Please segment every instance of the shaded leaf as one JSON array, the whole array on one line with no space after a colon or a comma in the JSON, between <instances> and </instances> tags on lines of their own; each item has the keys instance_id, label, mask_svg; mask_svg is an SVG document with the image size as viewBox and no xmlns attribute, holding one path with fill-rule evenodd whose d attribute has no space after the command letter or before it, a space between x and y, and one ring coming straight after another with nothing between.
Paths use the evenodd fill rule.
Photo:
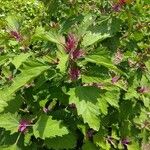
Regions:
<instances>
[{"instance_id":1,"label":"shaded leaf","mask_svg":"<svg viewBox=\"0 0 150 150\"><path fill-rule=\"evenodd\" d=\"M42 114L36 123L33 127L33 132L36 138L40 137L42 139L48 138L52 138L58 136L62 136L69 133L68 132L68 131L66 127L61 124L61 121L53 120L51 116L43 115Z\"/></svg>"}]
</instances>

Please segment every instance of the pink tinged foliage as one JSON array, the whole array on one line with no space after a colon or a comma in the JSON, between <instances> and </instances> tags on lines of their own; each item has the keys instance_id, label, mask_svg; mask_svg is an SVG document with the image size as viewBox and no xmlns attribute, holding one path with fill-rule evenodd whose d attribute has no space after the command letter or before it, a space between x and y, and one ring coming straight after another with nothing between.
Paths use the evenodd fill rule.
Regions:
<instances>
[{"instance_id":1,"label":"pink tinged foliage","mask_svg":"<svg viewBox=\"0 0 150 150\"><path fill-rule=\"evenodd\" d=\"M66 40L66 50L69 54L72 50L76 49L76 44L77 42L75 36L73 34L69 34Z\"/></svg>"},{"instance_id":2,"label":"pink tinged foliage","mask_svg":"<svg viewBox=\"0 0 150 150\"><path fill-rule=\"evenodd\" d=\"M108 142L109 143L113 145L114 143L114 138L113 138L110 136L109 135L106 139Z\"/></svg>"},{"instance_id":3,"label":"pink tinged foliage","mask_svg":"<svg viewBox=\"0 0 150 150\"><path fill-rule=\"evenodd\" d=\"M78 43L77 39L73 34L69 34L66 40L66 44L65 47L67 49L65 49L67 53L69 53L70 58L71 60L75 60L80 58L85 55L84 54L84 53L81 49L77 49L77 45Z\"/></svg>"},{"instance_id":4,"label":"pink tinged foliage","mask_svg":"<svg viewBox=\"0 0 150 150\"><path fill-rule=\"evenodd\" d=\"M45 107L44 106L43 111L44 113L48 113L49 109Z\"/></svg>"},{"instance_id":5,"label":"pink tinged foliage","mask_svg":"<svg viewBox=\"0 0 150 150\"><path fill-rule=\"evenodd\" d=\"M71 67L69 70L69 76L72 81L75 80L77 80L78 79L80 74L80 70L79 69L75 67Z\"/></svg>"},{"instance_id":6,"label":"pink tinged foliage","mask_svg":"<svg viewBox=\"0 0 150 150\"><path fill-rule=\"evenodd\" d=\"M16 31L12 31L11 30L10 35L18 41L21 41L22 39L22 37L19 32Z\"/></svg>"},{"instance_id":7,"label":"pink tinged foliage","mask_svg":"<svg viewBox=\"0 0 150 150\"><path fill-rule=\"evenodd\" d=\"M118 4L114 4L112 7L113 10L117 12L119 12L121 10L121 6L117 3Z\"/></svg>"},{"instance_id":8,"label":"pink tinged foliage","mask_svg":"<svg viewBox=\"0 0 150 150\"><path fill-rule=\"evenodd\" d=\"M111 80L111 81L113 84L117 83L120 78L119 76L114 76Z\"/></svg>"},{"instance_id":9,"label":"pink tinged foliage","mask_svg":"<svg viewBox=\"0 0 150 150\"><path fill-rule=\"evenodd\" d=\"M119 51L118 50L115 54L114 61L115 64L118 64L122 62L123 58L123 54Z\"/></svg>"},{"instance_id":10,"label":"pink tinged foliage","mask_svg":"<svg viewBox=\"0 0 150 150\"><path fill-rule=\"evenodd\" d=\"M129 139L125 138L126 139L122 139L121 142L122 144L126 146L130 143Z\"/></svg>"},{"instance_id":11,"label":"pink tinged foliage","mask_svg":"<svg viewBox=\"0 0 150 150\"><path fill-rule=\"evenodd\" d=\"M126 4L126 0L119 0L119 4L122 5Z\"/></svg>"},{"instance_id":12,"label":"pink tinged foliage","mask_svg":"<svg viewBox=\"0 0 150 150\"><path fill-rule=\"evenodd\" d=\"M150 88L142 86L142 88L141 86L138 90L139 93L144 94L149 93L150 92Z\"/></svg>"},{"instance_id":13,"label":"pink tinged foliage","mask_svg":"<svg viewBox=\"0 0 150 150\"><path fill-rule=\"evenodd\" d=\"M92 139L94 134L94 130L93 129L89 129L86 134L86 138L88 139Z\"/></svg>"},{"instance_id":14,"label":"pink tinged foliage","mask_svg":"<svg viewBox=\"0 0 150 150\"><path fill-rule=\"evenodd\" d=\"M73 103L71 104L69 104L69 108L74 109L76 109L76 105Z\"/></svg>"},{"instance_id":15,"label":"pink tinged foliage","mask_svg":"<svg viewBox=\"0 0 150 150\"><path fill-rule=\"evenodd\" d=\"M19 126L18 131L23 132L23 133L27 131L27 128L30 124L31 123L27 120L21 120L19 124Z\"/></svg>"},{"instance_id":16,"label":"pink tinged foliage","mask_svg":"<svg viewBox=\"0 0 150 150\"><path fill-rule=\"evenodd\" d=\"M77 59L82 58L80 57L84 56L84 52L81 50L76 49L76 50L70 52L70 58L74 60Z\"/></svg>"},{"instance_id":17,"label":"pink tinged foliage","mask_svg":"<svg viewBox=\"0 0 150 150\"><path fill-rule=\"evenodd\" d=\"M117 12L119 12L121 10L122 6L126 4L126 0L119 0L119 2L113 5L112 9Z\"/></svg>"}]
</instances>

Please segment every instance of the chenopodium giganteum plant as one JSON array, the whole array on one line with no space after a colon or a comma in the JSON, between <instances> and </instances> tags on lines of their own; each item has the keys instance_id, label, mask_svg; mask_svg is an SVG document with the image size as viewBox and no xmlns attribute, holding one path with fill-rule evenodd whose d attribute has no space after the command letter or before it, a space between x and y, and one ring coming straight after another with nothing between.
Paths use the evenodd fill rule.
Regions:
<instances>
[{"instance_id":1,"label":"chenopodium giganteum plant","mask_svg":"<svg viewBox=\"0 0 150 150\"><path fill-rule=\"evenodd\" d=\"M149 142L150 130L150 58L148 17L148 1L132 1L121 0L108 4L109 7L101 7L101 13L99 9L94 13L84 13L85 9L80 15L72 15L65 19L58 13L59 19L52 22L53 26L49 27L47 21L43 26L36 26L31 28L30 33L28 24L25 26L19 24L19 18L8 16L5 21L5 25L1 30L1 48L0 64L1 68L0 91L0 149L52 149L57 150L61 149L70 150L76 150L80 149L87 150L106 150L117 149L140 150L142 146ZM89 2L81 3L70 1L73 7L85 6L89 8L94 6Z\"/></svg>"}]
</instances>

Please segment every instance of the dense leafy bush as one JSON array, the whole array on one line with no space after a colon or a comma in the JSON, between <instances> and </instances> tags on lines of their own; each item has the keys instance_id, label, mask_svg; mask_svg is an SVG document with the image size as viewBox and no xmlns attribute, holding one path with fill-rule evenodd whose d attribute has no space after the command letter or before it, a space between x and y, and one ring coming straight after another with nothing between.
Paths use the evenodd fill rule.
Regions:
<instances>
[{"instance_id":1,"label":"dense leafy bush","mask_svg":"<svg viewBox=\"0 0 150 150\"><path fill-rule=\"evenodd\" d=\"M49 1L45 0L12 0L0 1L1 23L0 36L0 149L5 149L14 150L19 149L24 150L34 149L71 150L111 150L116 149L140 150L143 145L148 143L150 135L150 61L149 32L150 21L149 23L150 5L149 0L114 0L109 1L105 0L53 0Z\"/></svg>"}]
</instances>

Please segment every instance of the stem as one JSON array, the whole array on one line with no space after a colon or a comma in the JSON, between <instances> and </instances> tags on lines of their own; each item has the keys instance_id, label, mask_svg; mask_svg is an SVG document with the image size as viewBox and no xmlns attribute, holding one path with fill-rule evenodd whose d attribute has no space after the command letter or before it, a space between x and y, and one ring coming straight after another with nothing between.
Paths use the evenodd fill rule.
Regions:
<instances>
[{"instance_id":1,"label":"stem","mask_svg":"<svg viewBox=\"0 0 150 150\"><path fill-rule=\"evenodd\" d=\"M21 134L21 132L20 132L16 140L15 144L16 146L20 138Z\"/></svg>"}]
</instances>

